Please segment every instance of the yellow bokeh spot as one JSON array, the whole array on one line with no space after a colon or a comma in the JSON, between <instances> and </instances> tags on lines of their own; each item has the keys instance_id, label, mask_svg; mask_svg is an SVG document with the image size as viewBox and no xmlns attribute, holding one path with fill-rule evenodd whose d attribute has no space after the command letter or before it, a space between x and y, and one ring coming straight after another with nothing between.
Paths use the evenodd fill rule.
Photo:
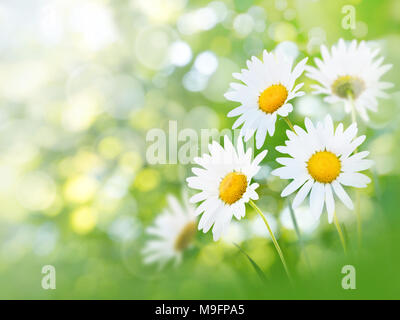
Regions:
<instances>
[{"instance_id":1,"label":"yellow bokeh spot","mask_svg":"<svg viewBox=\"0 0 400 320\"><path fill-rule=\"evenodd\" d=\"M336 179L340 175L341 163L339 159L336 155L331 152L327 151L321 151L313 154L309 160L307 164L307 168L311 176L317 181L323 183L330 183Z\"/></svg>"},{"instance_id":2,"label":"yellow bokeh spot","mask_svg":"<svg viewBox=\"0 0 400 320\"><path fill-rule=\"evenodd\" d=\"M160 119L157 113L153 110L141 109L143 110L136 111L132 113L130 120L131 125L135 128L145 130L156 127L158 127L161 120ZM156 100L158 99L153 99Z\"/></svg>"},{"instance_id":3,"label":"yellow bokeh spot","mask_svg":"<svg viewBox=\"0 0 400 320\"><path fill-rule=\"evenodd\" d=\"M148 168L144 168L146 169L141 170L137 175L134 182L134 186L139 190L145 192L146 192L150 191L154 189L159 185L160 181L160 176L159 172L153 169Z\"/></svg>"},{"instance_id":4,"label":"yellow bokeh spot","mask_svg":"<svg viewBox=\"0 0 400 320\"><path fill-rule=\"evenodd\" d=\"M81 234L85 234L89 232L95 227L97 220L97 216L94 210L90 207L81 207L73 212L70 216L70 223L73 230L77 233Z\"/></svg>"},{"instance_id":5,"label":"yellow bokeh spot","mask_svg":"<svg viewBox=\"0 0 400 320\"><path fill-rule=\"evenodd\" d=\"M101 155L107 159L113 159L118 156L121 152L123 148L123 147L120 141L115 137L110 136L105 138L100 141L98 148Z\"/></svg>"},{"instance_id":6,"label":"yellow bokeh spot","mask_svg":"<svg viewBox=\"0 0 400 320\"><path fill-rule=\"evenodd\" d=\"M295 41L297 36L297 31L295 26L287 22L281 22L274 26L273 35L273 37L276 42L289 41Z\"/></svg>"},{"instance_id":7,"label":"yellow bokeh spot","mask_svg":"<svg viewBox=\"0 0 400 320\"><path fill-rule=\"evenodd\" d=\"M169 0L141 0L134 2L137 7L138 6L150 19L156 23L164 23L174 21L180 14L186 3L186 0L177 0L173 1Z\"/></svg>"},{"instance_id":8,"label":"yellow bokeh spot","mask_svg":"<svg viewBox=\"0 0 400 320\"><path fill-rule=\"evenodd\" d=\"M120 158L119 162L121 169L128 173L134 173L138 171L142 166L143 164L143 160L141 156L138 152L125 152Z\"/></svg>"},{"instance_id":9,"label":"yellow bokeh spot","mask_svg":"<svg viewBox=\"0 0 400 320\"><path fill-rule=\"evenodd\" d=\"M94 195L98 188L98 184L97 181L90 177L86 176L77 176L68 180L64 188L64 194L67 200L78 203L83 203L88 201L92 199Z\"/></svg>"},{"instance_id":10,"label":"yellow bokeh spot","mask_svg":"<svg viewBox=\"0 0 400 320\"><path fill-rule=\"evenodd\" d=\"M221 200L230 205L234 203L240 199L245 192L247 188L247 179L245 175L241 173L235 172L231 172L224 177L220 184L219 189L219 196Z\"/></svg>"},{"instance_id":11,"label":"yellow bokeh spot","mask_svg":"<svg viewBox=\"0 0 400 320\"><path fill-rule=\"evenodd\" d=\"M94 153L84 150L78 152L78 154L74 157L73 161L74 169L79 172L88 172L101 165L101 161L98 156Z\"/></svg>"},{"instance_id":12,"label":"yellow bokeh spot","mask_svg":"<svg viewBox=\"0 0 400 320\"><path fill-rule=\"evenodd\" d=\"M285 102L288 96L288 92L285 86L280 84L276 84L278 85L273 85L264 90L261 94L259 98L259 108L266 113L272 113L279 109Z\"/></svg>"}]
</instances>

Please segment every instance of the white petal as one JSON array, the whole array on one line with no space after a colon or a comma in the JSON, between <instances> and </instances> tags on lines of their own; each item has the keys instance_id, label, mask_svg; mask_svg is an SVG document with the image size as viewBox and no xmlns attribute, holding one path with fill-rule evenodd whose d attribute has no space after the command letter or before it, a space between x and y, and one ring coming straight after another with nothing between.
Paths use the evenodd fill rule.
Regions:
<instances>
[{"instance_id":1,"label":"white petal","mask_svg":"<svg viewBox=\"0 0 400 320\"><path fill-rule=\"evenodd\" d=\"M208 231L214 223L217 218L218 214L220 214L220 211L223 205L220 201L219 203L215 203L215 206L206 211L201 217L199 222L198 227L199 230L203 230L204 233L208 232Z\"/></svg>"},{"instance_id":2,"label":"white petal","mask_svg":"<svg viewBox=\"0 0 400 320\"><path fill-rule=\"evenodd\" d=\"M371 179L367 176L363 174L356 172L342 172L338 178L338 182L346 186L350 186L359 188L363 188L367 186L371 181Z\"/></svg>"},{"instance_id":3,"label":"white petal","mask_svg":"<svg viewBox=\"0 0 400 320\"><path fill-rule=\"evenodd\" d=\"M221 213L220 214L217 218L212 231L213 233L213 241L217 241L228 227L232 218L232 211L229 207L225 206L224 206Z\"/></svg>"},{"instance_id":4,"label":"white petal","mask_svg":"<svg viewBox=\"0 0 400 320\"><path fill-rule=\"evenodd\" d=\"M238 116L246 111L246 106L242 106L244 105L237 107L229 112L227 115L227 117L233 117Z\"/></svg>"},{"instance_id":5,"label":"white petal","mask_svg":"<svg viewBox=\"0 0 400 320\"><path fill-rule=\"evenodd\" d=\"M333 181L331 185L339 199L343 202L343 204L351 210L355 209L352 201L346 192L340 184L340 183L335 180L336 181Z\"/></svg>"},{"instance_id":6,"label":"white petal","mask_svg":"<svg viewBox=\"0 0 400 320\"><path fill-rule=\"evenodd\" d=\"M263 123L262 122L257 130L256 135L256 145L257 149L260 149L264 143L266 137L267 131L267 124Z\"/></svg>"},{"instance_id":7,"label":"white petal","mask_svg":"<svg viewBox=\"0 0 400 320\"><path fill-rule=\"evenodd\" d=\"M326 206L328 214L328 222L331 223L332 223L334 215L335 208L335 204L332 191L330 184L325 184L325 198Z\"/></svg>"},{"instance_id":8,"label":"white petal","mask_svg":"<svg viewBox=\"0 0 400 320\"><path fill-rule=\"evenodd\" d=\"M359 160L352 158L355 156L352 156L347 159L342 161L342 171L347 172L356 172L366 170L370 168L371 168L374 163L372 160L363 159Z\"/></svg>"},{"instance_id":9,"label":"white petal","mask_svg":"<svg viewBox=\"0 0 400 320\"><path fill-rule=\"evenodd\" d=\"M322 212L325 198L325 190L324 185L318 182L315 182L311 190L310 197L310 207L311 213L316 221L317 220L318 220Z\"/></svg>"},{"instance_id":10,"label":"white petal","mask_svg":"<svg viewBox=\"0 0 400 320\"><path fill-rule=\"evenodd\" d=\"M198 193L190 198L190 203L197 203L197 202L205 200L208 196L209 195L205 192L202 192Z\"/></svg>"},{"instance_id":11,"label":"white petal","mask_svg":"<svg viewBox=\"0 0 400 320\"><path fill-rule=\"evenodd\" d=\"M264 150L256 156L253 161L253 164L256 165L257 165L264 159L268 152L268 150Z\"/></svg>"},{"instance_id":12,"label":"white petal","mask_svg":"<svg viewBox=\"0 0 400 320\"><path fill-rule=\"evenodd\" d=\"M294 209L298 207L304 200L308 194L312 187L314 183L314 181L310 179L310 180L305 183L301 188L296 195L296 196L293 201L293 205L292 205Z\"/></svg>"},{"instance_id":13,"label":"white petal","mask_svg":"<svg viewBox=\"0 0 400 320\"><path fill-rule=\"evenodd\" d=\"M291 194L299 188L304 184L308 177L305 175L301 177L293 180L282 192L280 196L285 197Z\"/></svg>"}]
</instances>

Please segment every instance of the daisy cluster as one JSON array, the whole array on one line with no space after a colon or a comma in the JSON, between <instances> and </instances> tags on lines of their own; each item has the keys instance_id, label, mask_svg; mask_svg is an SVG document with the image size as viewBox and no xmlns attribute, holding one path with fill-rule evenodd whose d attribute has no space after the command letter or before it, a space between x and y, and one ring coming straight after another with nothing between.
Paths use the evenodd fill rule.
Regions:
<instances>
[{"instance_id":1,"label":"daisy cluster","mask_svg":"<svg viewBox=\"0 0 400 320\"><path fill-rule=\"evenodd\" d=\"M198 215L202 215L197 228L207 233L212 227L213 239L218 240L227 229L233 217L239 220L246 215L245 203L249 203L254 206L254 200L258 200L257 183L252 183L252 179L256 175L267 152L264 146L267 135L274 136L277 119L281 116L289 125L285 145L276 147L277 151L287 156L275 159L281 166L271 173L290 182L281 193L282 198L295 194L292 205L296 209L308 196L310 212L315 219L319 219L325 206L330 224L333 220L335 211L335 198L339 199L351 211L354 207L353 202L344 187L365 188L370 182L370 178L361 172L372 167L372 161L367 159L368 151L357 152L365 139L364 135L358 136L356 113L365 120L369 119L367 111L377 111L378 99L388 97L384 90L391 87L392 83L380 81L381 76L389 70L391 65L383 64L383 57L378 57L379 49L371 49L367 43L354 41L347 43L342 39L330 49L321 45L321 59L315 58L315 67L306 65L307 57L295 65L292 58L273 52L264 51L261 60L253 56L247 63L247 68L232 76L240 82L233 82L225 96L229 100L240 104L228 113L228 117L237 117L231 129L241 127L240 137L235 144L225 135L223 146L214 140L209 146L209 152L194 160L199 167L191 168L194 176L187 178L188 186L199 191L190 199L190 203L200 203L196 209L185 207L188 214L184 223L173 223L166 220L174 218L172 211L182 212L175 201L171 212L163 214L149 230L152 234L161 238L150 243L147 252L154 252L146 261L158 260L156 252L168 252L168 258L174 251L178 257L183 246L175 245ZM309 119L305 118L303 127L291 124L288 117L294 108L291 100L306 94L300 90L304 84L297 81L305 70L309 78L320 83L314 85L314 94L323 94L327 103L343 102L346 112L353 114L353 123L346 129L342 123L334 124L329 114L321 121L314 123ZM253 160L251 147L246 151L242 140L247 141L254 135L257 149L263 149ZM172 223L173 228L167 229Z\"/></svg>"}]
</instances>

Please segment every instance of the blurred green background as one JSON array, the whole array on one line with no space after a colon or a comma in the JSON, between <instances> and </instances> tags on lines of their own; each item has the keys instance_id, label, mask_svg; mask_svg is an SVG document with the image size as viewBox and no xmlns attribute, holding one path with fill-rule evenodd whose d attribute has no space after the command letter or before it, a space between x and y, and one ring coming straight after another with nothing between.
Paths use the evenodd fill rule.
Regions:
<instances>
[{"instance_id":1,"label":"blurred green background","mask_svg":"<svg viewBox=\"0 0 400 320\"><path fill-rule=\"evenodd\" d=\"M215 299L400 298L400 236L399 187L400 95L400 1L396 0L318 0L211 1L181 0L1 0L0 8L0 298L75 299ZM346 234L350 251L348 256L344 255L334 226L327 223L326 212L318 225L307 220L307 205L296 211L312 271L307 265L288 214L286 201L278 196L287 183L269 175L270 170L277 167L275 146L285 141L286 123L278 121L275 137L267 139L264 147L270 150L257 179L260 184L258 205L267 213L295 278L295 287L289 285L273 246L264 227L249 206L244 220L233 224L229 234L218 242L213 242L210 234L197 233L194 247L185 252L183 264L176 268L169 267L160 272L155 268L143 265L140 252L146 238L142 232L166 206L166 194L179 195L190 172L191 164L149 165L146 161L146 133L153 128L168 130L168 120L178 120L178 129L231 128L234 120L225 116L235 105L222 97L233 79L231 74L240 70L251 55L260 56L263 49L289 50L297 58L318 56L320 44L334 45L341 36L345 39L372 40L381 48L386 62L395 65L383 78L395 83L388 100L380 100L379 110L368 124L360 123L360 132L368 136L361 149L370 151L376 166L368 173L374 180L361 194L361 212L363 220L363 244L358 248L355 214L338 204L338 215ZM301 125L305 116L317 121L329 112L335 119L349 125L349 116L343 113L343 107L323 104L321 97L308 94L295 101L291 121ZM357 273L357 290L341 289L341 268L347 264L355 265ZM41 268L49 264L56 267L57 290L43 290ZM354 30L342 29L342 7L349 4L355 6L357 23ZM263 284L246 258L231 242L238 242L266 274L267 281ZM309 94L311 81L302 76Z\"/></svg>"}]
</instances>

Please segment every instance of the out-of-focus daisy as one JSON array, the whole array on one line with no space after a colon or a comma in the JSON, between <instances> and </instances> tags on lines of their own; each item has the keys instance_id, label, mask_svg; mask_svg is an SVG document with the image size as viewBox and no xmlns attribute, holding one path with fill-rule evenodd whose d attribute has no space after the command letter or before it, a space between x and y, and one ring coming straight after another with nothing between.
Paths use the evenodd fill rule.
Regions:
<instances>
[{"instance_id":1,"label":"out-of-focus daisy","mask_svg":"<svg viewBox=\"0 0 400 320\"><path fill-rule=\"evenodd\" d=\"M185 193L183 197L184 203L182 207L177 198L171 195L168 196L168 206L155 220L154 224L146 229L146 233L152 237L146 244L142 252L145 264L158 263L161 269L169 260L174 260L176 264L181 262L183 251L191 245L197 229L196 215L193 207L189 203Z\"/></svg>"},{"instance_id":2,"label":"out-of-focus daisy","mask_svg":"<svg viewBox=\"0 0 400 320\"><path fill-rule=\"evenodd\" d=\"M277 54L264 50L262 62L254 56L246 62L248 69L242 69L241 73L234 73L233 77L243 82L241 83L230 83L230 89L224 96L229 100L242 104L228 113L228 117L232 117L239 116L232 128L234 129L243 124L241 132L244 136L246 142L256 131L256 147L260 149L263 144L268 131L271 137L275 130L275 123L278 115L285 117L293 110L293 106L289 101L295 97L302 96L304 92L299 91L303 83L294 86L296 80L303 72L308 58L301 60L292 71L293 59L286 56L278 56Z\"/></svg>"},{"instance_id":3,"label":"out-of-focus daisy","mask_svg":"<svg viewBox=\"0 0 400 320\"><path fill-rule=\"evenodd\" d=\"M199 230L206 232L213 226L213 237L216 242L229 225L233 215L239 220L245 215L245 203L258 199L258 195L255 190L259 185L256 183L251 183L251 179L258 172L260 168L259 164L267 153L266 149L262 152L252 161L252 151L250 147L245 153L243 144L242 137L238 138L237 148L235 148L229 138L225 135L224 140L224 147L215 141L209 144L210 155L206 154L199 158L195 158L194 161L204 168L193 168L192 170L195 176L187 178L188 186L202 191L189 199L193 203L203 201L196 210L197 215L203 213L198 226Z\"/></svg>"},{"instance_id":4,"label":"out-of-focus daisy","mask_svg":"<svg viewBox=\"0 0 400 320\"><path fill-rule=\"evenodd\" d=\"M322 60L316 57L315 62L318 68L307 66L306 68L308 77L319 82L321 85L314 85L314 93L328 95L323 99L330 103L344 102L346 112L352 111L353 106L363 119L368 120L368 115L366 110L370 110L376 112L378 104L377 97L385 98L389 96L383 91L393 86L391 82L384 82L380 81L381 76L387 72L393 65L388 64L382 65L384 58L380 56L378 59L379 48L373 50L362 40L358 45L356 39L347 45L343 39L340 39L337 45L332 46L330 53L325 45L321 45L321 50Z\"/></svg>"},{"instance_id":5,"label":"out-of-focus daisy","mask_svg":"<svg viewBox=\"0 0 400 320\"><path fill-rule=\"evenodd\" d=\"M310 192L310 206L311 212L316 220L321 216L325 202L328 215L328 222L332 222L335 208L334 193L349 209L353 209L353 203L342 185L363 188L370 182L370 178L359 172L370 168L373 161L364 159L370 153L366 151L352 154L355 149L365 140L365 136L356 137L358 129L356 124L354 123L344 131L342 122L335 130L330 116L328 115L323 122L318 122L316 128L308 118L305 119L306 131L298 126L294 126L295 132L287 131L288 139L285 146L280 146L276 148L279 152L288 154L292 157L280 158L275 159L284 166L275 170L271 173L283 179L294 179L283 191L281 196L286 197L300 188L292 203L294 208L298 207Z\"/></svg>"}]
</instances>

